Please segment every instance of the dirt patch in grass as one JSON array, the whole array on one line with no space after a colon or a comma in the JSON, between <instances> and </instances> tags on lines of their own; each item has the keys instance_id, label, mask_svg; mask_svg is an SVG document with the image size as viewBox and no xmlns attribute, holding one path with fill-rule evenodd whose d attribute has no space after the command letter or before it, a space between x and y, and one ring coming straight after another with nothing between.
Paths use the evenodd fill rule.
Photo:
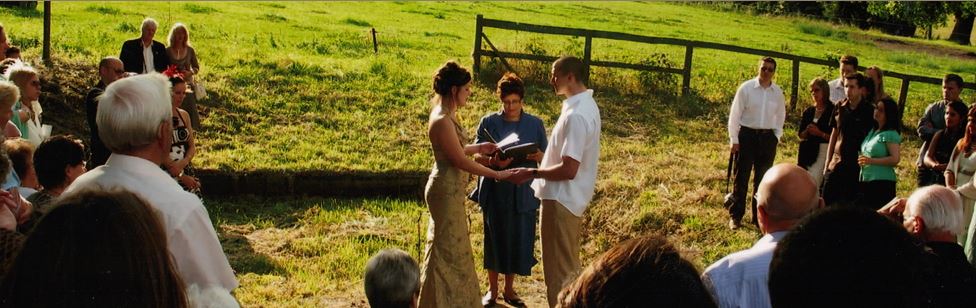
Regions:
<instances>
[{"instance_id":1,"label":"dirt patch in grass","mask_svg":"<svg viewBox=\"0 0 976 308\"><path fill-rule=\"evenodd\" d=\"M927 54L958 58L964 60L976 60L976 52L966 50L947 46L943 46L931 44L925 44L906 41L892 38L880 37L865 34L853 33L851 39L862 41L872 41L877 47L888 50L892 50L923 53Z\"/></svg>"}]
</instances>

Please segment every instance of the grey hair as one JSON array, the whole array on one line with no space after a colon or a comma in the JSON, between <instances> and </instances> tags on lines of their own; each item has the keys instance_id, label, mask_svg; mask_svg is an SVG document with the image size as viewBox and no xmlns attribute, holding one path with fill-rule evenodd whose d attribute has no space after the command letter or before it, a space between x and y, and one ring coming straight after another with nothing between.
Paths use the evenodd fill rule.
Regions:
<instances>
[{"instance_id":1,"label":"grey hair","mask_svg":"<svg viewBox=\"0 0 976 308\"><path fill-rule=\"evenodd\" d=\"M158 29L158 24L155 19L151 18L152 17L148 17L143 20L141 27L141 30L144 30L151 26L152 27Z\"/></svg>"},{"instance_id":2,"label":"grey hair","mask_svg":"<svg viewBox=\"0 0 976 308\"><path fill-rule=\"evenodd\" d=\"M117 61L121 62L121 61L118 57L112 56L106 56L99 61L98 68L101 69L106 67L111 63Z\"/></svg>"},{"instance_id":3,"label":"grey hair","mask_svg":"<svg viewBox=\"0 0 976 308\"><path fill-rule=\"evenodd\" d=\"M0 81L0 108L11 109L14 104L19 100L20 94L20 90L16 85L11 82L5 81Z\"/></svg>"},{"instance_id":4,"label":"grey hair","mask_svg":"<svg viewBox=\"0 0 976 308\"><path fill-rule=\"evenodd\" d=\"M149 145L157 141L160 124L172 120L171 85L164 75L157 73L152 73L121 79L110 84L99 98L98 110L96 118L99 134L107 148L114 153L122 153Z\"/></svg>"},{"instance_id":5,"label":"grey hair","mask_svg":"<svg viewBox=\"0 0 976 308\"><path fill-rule=\"evenodd\" d=\"M918 216L923 219L926 231L946 231L956 235L961 233L963 225L963 219L962 198L954 191L946 187L937 185L932 185L917 189L911 195L906 202L904 216Z\"/></svg>"},{"instance_id":6,"label":"grey hair","mask_svg":"<svg viewBox=\"0 0 976 308\"><path fill-rule=\"evenodd\" d=\"M419 268L415 260L402 250L396 249L384 249L375 255L367 262L364 281L365 292L371 307L410 307L414 297L420 290L419 278Z\"/></svg>"}]
</instances>

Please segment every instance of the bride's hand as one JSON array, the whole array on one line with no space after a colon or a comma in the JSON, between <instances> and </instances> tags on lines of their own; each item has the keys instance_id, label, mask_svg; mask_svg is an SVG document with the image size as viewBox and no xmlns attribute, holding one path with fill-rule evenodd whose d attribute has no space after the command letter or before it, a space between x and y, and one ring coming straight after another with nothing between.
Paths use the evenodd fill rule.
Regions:
<instances>
[{"instance_id":1,"label":"bride's hand","mask_svg":"<svg viewBox=\"0 0 976 308\"><path fill-rule=\"evenodd\" d=\"M514 171L511 169L507 170L495 171L495 179L498 180L503 180L513 175Z\"/></svg>"},{"instance_id":2,"label":"bride's hand","mask_svg":"<svg viewBox=\"0 0 976 308\"><path fill-rule=\"evenodd\" d=\"M478 153L488 155L494 153L498 148L494 143L488 142L485 142L478 144Z\"/></svg>"}]
</instances>

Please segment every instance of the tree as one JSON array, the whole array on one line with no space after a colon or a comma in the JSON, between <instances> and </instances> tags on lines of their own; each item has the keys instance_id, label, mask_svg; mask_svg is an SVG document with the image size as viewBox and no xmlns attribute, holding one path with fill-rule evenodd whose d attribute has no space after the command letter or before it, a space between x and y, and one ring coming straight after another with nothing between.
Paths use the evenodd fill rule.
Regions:
<instances>
[{"instance_id":1,"label":"tree","mask_svg":"<svg viewBox=\"0 0 976 308\"><path fill-rule=\"evenodd\" d=\"M868 12L883 19L888 19L884 23L896 24L900 21L908 22L915 26L925 29L927 38L931 39L931 28L936 25L944 25L947 20L947 13L946 5L942 2L927 1L921 2L886 1L888 2L870 2L868 5ZM915 33L905 33L908 31L897 31L891 34L906 36L910 36ZM884 31L887 27L882 28Z\"/></svg>"},{"instance_id":2,"label":"tree","mask_svg":"<svg viewBox=\"0 0 976 308\"><path fill-rule=\"evenodd\" d=\"M946 10L953 15L955 19L955 23L949 38L950 41L965 45L971 45L971 40L970 39L976 19L976 2L946 2Z\"/></svg>"}]
</instances>

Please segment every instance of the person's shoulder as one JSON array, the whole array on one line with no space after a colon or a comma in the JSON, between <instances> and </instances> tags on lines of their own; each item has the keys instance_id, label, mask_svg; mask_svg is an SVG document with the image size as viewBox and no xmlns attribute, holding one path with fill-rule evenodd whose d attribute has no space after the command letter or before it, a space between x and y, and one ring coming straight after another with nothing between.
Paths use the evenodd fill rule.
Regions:
<instances>
[{"instance_id":1,"label":"person's shoulder","mask_svg":"<svg viewBox=\"0 0 976 308\"><path fill-rule=\"evenodd\" d=\"M482 124L486 124L492 121L493 121L501 119L501 116L499 112L492 112L483 116L480 121Z\"/></svg>"},{"instance_id":2,"label":"person's shoulder","mask_svg":"<svg viewBox=\"0 0 976 308\"><path fill-rule=\"evenodd\" d=\"M522 113L526 121L530 123L530 124L534 124L539 123L537 124L542 124L543 122L540 118L536 116L526 112Z\"/></svg>"},{"instance_id":3,"label":"person's shoulder","mask_svg":"<svg viewBox=\"0 0 976 308\"><path fill-rule=\"evenodd\" d=\"M123 47L127 47L134 46L138 44L140 39L138 38L133 38L135 39L130 39L123 42Z\"/></svg>"}]
</instances>

